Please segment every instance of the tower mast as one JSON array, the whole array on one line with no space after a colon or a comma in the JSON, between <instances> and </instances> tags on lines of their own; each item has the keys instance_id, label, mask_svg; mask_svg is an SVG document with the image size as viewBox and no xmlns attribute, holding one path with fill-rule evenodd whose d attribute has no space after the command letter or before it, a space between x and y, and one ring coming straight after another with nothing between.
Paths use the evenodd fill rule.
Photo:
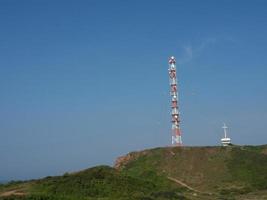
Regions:
<instances>
[{"instance_id":1,"label":"tower mast","mask_svg":"<svg viewBox=\"0 0 267 200\"><path fill-rule=\"evenodd\" d=\"M176 61L174 57L172 56L169 60L169 72L170 86L171 104L171 114L172 122L171 120L172 126L172 145L177 146L181 146L182 144L181 136L180 123L180 115L178 101L178 87L176 75Z\"/></svg>"},{"instance_id":2,"label":"tower mast","mask_svg":"<svg viewBox=\"0 0 267 200\"><path fill-rule=\"evenodd\" d=\"M224 138L227 138L227 128L228 128L224 122L224 124L222 128L224 129Z\"/></svg>"}]
</instances>

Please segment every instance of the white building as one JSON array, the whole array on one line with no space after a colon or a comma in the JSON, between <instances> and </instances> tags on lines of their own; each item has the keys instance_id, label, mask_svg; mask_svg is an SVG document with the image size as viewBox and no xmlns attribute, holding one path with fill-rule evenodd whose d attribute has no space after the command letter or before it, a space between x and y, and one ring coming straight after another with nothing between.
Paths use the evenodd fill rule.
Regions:
<instances>
[{"instance_id":1,"label":"white building","mask_svg":"<svg viewBox=\"0 0 267 200\"><path fill-rule=\"evenodd\" d=\"M228 128L225 124L225 122L223 127L222 127L224 130L224 136L221 140L222 145L225 146L229 146L227 145L231 144L231 140L228 136L227 138L227 128Z\"/></svg>"}]
</instances>

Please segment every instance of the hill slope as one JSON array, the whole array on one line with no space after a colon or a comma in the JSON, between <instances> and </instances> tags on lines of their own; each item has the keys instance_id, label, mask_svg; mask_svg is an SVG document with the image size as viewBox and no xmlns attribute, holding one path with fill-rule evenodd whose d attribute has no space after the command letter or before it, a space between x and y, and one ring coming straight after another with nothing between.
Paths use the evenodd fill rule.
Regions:
<instances>
[{"instance_id":1,"label":"hill slope","mask_svg":"<svg viewBox=\"0 0 267 200\"><path fill-rule=\"evenodd\" d=\"M74 200L91 200L95 199L110 200L120 199L125 200L142 199L146 200L155 199L170 199L174 198L176 199L182 197L180 194L180 189L176 187L169 181L157 175L157 182L153 182L148 179L129 176L126 174L121 173L113 168L108 166L99 166L75 173L69 174L67 173L62 176L53 177L49 177L42 179L23 182L15 182L5 185L0 186L0 199L30 199L35 200L44 199L55 200L59 199Z\"/></svg>"},{"instance_id":2,"label":"hill slope","mask_svg":"<svg viewBox=\"0 0 267 200\"><path fill-rule=\"evenodd\" d=\"M42 179L23 182L14 182L0 186L0 199L30 199L35 200L40 199L61 200L70 199L85 199L89 200L93 199L110 200L116 199L129 200L133 200L138 199L143 200L196 199L200 200L217 199L267 199L267 146L233 146L231 147L174 147L158 148L130 153L117 159L114 168L106 166L99 166L78 172L55 177L49 177Z\"/></svg>"},{"instance_id":3,"label":"hill slope","mask_svg":"<svg viewBox=\"0 0 267 200\"><path fill-rule=\"evenodd\" d=\"M242 146L220 147L195 147L159 148L138 152L134 152L122 157L118 158L116 163L115 168L122 172L135 177L145 177L151 173L155 173L158 175L163 176L178 183L186 185L190 188L201 193L214 195L217 196L234 196L248 193L254 191L267 190L267 145L261 146Z\"/></svg>"}]
</instances>

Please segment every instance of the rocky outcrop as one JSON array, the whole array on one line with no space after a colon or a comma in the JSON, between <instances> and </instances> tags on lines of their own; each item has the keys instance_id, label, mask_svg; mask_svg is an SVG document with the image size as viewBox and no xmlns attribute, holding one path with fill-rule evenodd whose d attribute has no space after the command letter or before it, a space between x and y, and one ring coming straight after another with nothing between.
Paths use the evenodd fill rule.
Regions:
<instances>
[{"instance_id":1,"label":"rocky outcrop","mask_svg":"<svg viewBox=\"0 0 267 200\"><path fill-rule=\"evenodd\" d=\"M136 160L139 157L143 155L145 155L149 152L146 150L145 151L137 152L132 152L127 154L123 156L118 157L115 162L114 167L114 168L118 170L122 170L126 165L132 161Z\"/></svg>"}]
</instances>

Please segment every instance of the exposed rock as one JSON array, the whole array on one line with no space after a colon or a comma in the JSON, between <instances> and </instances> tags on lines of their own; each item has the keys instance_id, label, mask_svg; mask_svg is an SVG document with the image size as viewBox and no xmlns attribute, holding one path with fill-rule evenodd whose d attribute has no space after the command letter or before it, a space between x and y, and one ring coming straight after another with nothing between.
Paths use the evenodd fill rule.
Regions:
<instances>
[{"instance_id":1,"label":"exposed rock","mask_svg":"<svg viewBox=\"0 0 267 200\"><path fill-rule=\"evenodd\" d=\"M138 152L132 152L127 154L123 156L118 157L115 162L114 167L115 169L120 170L124 168L124 166L125 166L130 162L137 159L138 157L142 155L145 155L149 152L146 150Z\"/></svg>"}]
</instances>

